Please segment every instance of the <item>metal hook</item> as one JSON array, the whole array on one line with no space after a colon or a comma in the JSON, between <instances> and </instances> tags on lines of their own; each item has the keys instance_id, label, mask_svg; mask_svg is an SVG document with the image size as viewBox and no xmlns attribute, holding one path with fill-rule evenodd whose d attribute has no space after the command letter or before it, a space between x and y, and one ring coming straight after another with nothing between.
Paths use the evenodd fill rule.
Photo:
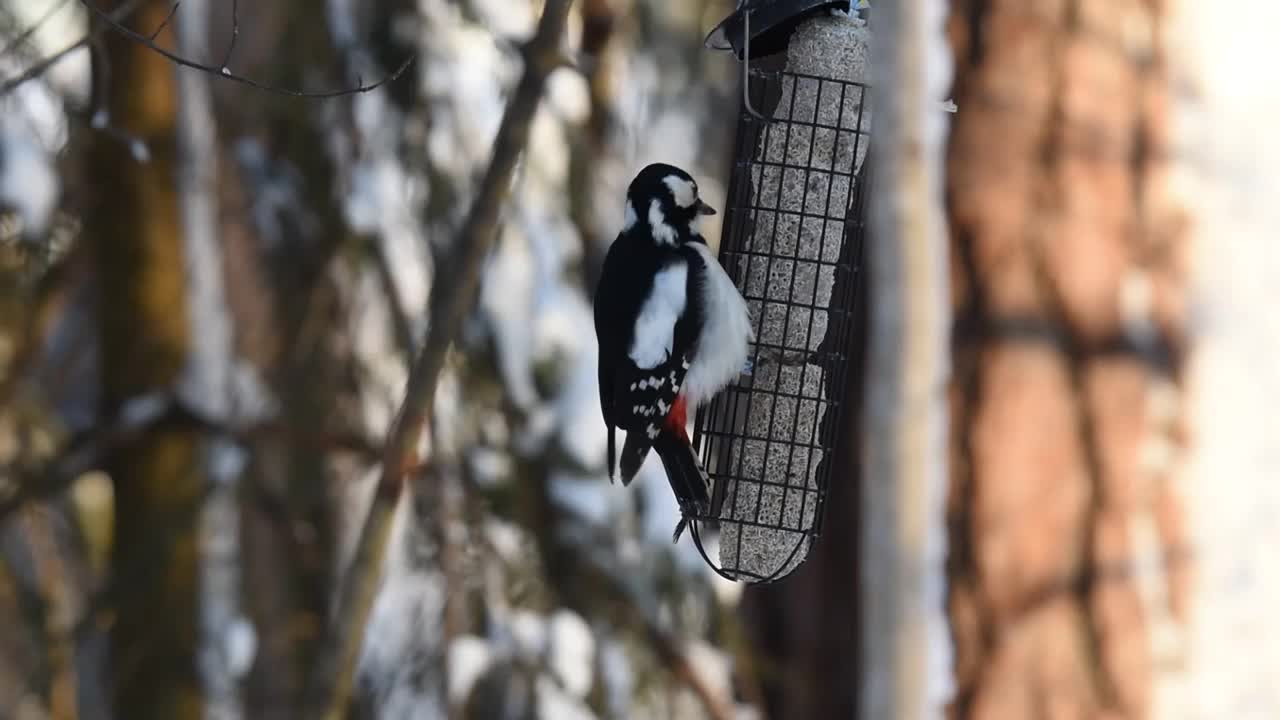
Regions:
<instances>
[{"instance_id":1,"label":"metal hook","mask_svg":"<svg viewBox=\"0 0 1280 720\"><path fill-rule=\"evenodd\" d=\"M750 47L750 19L751 9L746 9L743 16L744 24L743 51L743 98L744 108L753 116L764 123L770 120L764 116L753 107L750 97L750 80L749 69Z\"/></svg>"}]
</instances>

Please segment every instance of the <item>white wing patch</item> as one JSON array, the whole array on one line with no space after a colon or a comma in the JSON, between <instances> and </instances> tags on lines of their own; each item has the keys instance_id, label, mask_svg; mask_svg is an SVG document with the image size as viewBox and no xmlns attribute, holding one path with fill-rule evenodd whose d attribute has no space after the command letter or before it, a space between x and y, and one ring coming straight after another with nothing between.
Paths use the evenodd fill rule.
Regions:
<instances>
[{"instance_id":1,"label":"white wing patch","mask_svg":"<svg viewBox=\"0 0 1280 720\"><path fill-rule=\"evenodd\" d=\"M747 306L738 290L706 245L699 243L689 243L700 255L705 267L704 280L696 291L700 293L705 319L695 357L684 379L685 392L690 405L700 405L709 400L740 373L749 355L748 343L755 339Z\"/></svg>"},{"instance_id":2,"label":"white wing patch","mask_svg":"<svg viewBox=\"0 0 1280 720\"><path fill-rule=\"evenodd\" d=\"M658 199L652 199L648 213L648 220L654 240L660 244L675 245L677 240L677 233L675 228L665 222L665 217Z\"/></svg>"},{"instance_id":3,"label":"white wing patch","mask_svg":"<svg viewBox=\"0 0 1280 720\"><path fill-rule=\"evenodd\" d=\"M677 175L668 175L662 180L670 190L677 205L682 208L687 208L692 206L697 200L697 196L696 189L692 182Z\"/></svg>"},{"instance_id":4,"label":"white wing patch","mask_svg":"<svg viewBox=\"0 0 1280 720\"><path fill-rule=\"evenodd\" d=\"M638 367L648 369L655 367L669 357L673 345L675 324L686 308L687 265L682 261L673 263L660 270L655 277L652 290L642 305L636 321L632 345L629 351L629 357Z\"/></svg>"}]
</instances>

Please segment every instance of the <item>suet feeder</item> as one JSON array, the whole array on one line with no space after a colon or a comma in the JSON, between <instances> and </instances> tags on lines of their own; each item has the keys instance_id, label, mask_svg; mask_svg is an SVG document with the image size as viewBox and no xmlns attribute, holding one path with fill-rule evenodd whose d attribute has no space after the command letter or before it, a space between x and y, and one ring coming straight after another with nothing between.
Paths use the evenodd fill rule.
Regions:
<instances>
[{"instance_id":1,"label":"suet feeder","mask_svg":"<svg viewBox=\"0 0 1280 720\"><path fill-rule=\"evenodd\" d=\"M850 2L747 2L708 35L708 48L726 43L744 65L743 96L737 116L737 136L718 258L747 301L755 331L749 369L697 414L693 441L713 483L712 509L691 524L694 541L706 561L725 578L755 583L771 582L792 573L804 560L820 530L834 462L844 446L841 427L849 379L848 366L869 192L870 94L866 83L869 32L862 20L830 8L848 9ZM770 48L781 57L751 65ZM719 528L718 550L711 546L708 530Z\"/></svg>"},{"instance_id":2,"label":"suet feeder","mask_svg":"<svg viewBox=\"0 0 1280 720\"><path fill-rule=\"evenodd\" d=\"M706 47L717 50L731 50L740 61L747 55L752 59L773 55L786 50L789 38L799 24L804 20L831 9L848 8L852 4L847 0L750 0L739 3L737 9L718 24L708 35L705 41Z\"/></svg>"}]
</instances>

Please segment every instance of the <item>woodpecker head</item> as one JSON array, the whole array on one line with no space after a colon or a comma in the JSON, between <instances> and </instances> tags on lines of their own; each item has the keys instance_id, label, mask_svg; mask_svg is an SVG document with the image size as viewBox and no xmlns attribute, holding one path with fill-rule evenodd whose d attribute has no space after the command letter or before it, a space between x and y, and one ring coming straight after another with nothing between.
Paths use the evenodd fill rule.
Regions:
<instances>
[{"instance_id":1,"label":"woodpecker head","mask_svg":"<svg viewBox=\"0 0 1280 720\"><path fill-rule=\"evenodd\" d=\"M715 210L700 199L696 181L686 172L672 165L657 163L642 168L628 188L624 230L629 230L638 224L646 225L655 243L674 245L691 240L700 241L696 223L703 216L716 214Z\"/></svg>"}]
</instances>

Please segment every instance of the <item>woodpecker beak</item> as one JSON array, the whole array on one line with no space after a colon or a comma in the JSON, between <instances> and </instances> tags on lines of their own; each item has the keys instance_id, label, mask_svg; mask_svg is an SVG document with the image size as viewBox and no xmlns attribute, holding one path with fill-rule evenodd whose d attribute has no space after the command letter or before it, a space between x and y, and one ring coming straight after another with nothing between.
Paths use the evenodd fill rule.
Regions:
<instances>
[{"instance_id":1,"label":"woodpecker beak","mask_svg":"<svg viewBox=\"0 0 1280 720\"><path fill-rule=\"evenodd\" d=\"M702 215L715 215L717 211L699 198L697 205L697 214Z\"/></svg>"}]
</instances>

